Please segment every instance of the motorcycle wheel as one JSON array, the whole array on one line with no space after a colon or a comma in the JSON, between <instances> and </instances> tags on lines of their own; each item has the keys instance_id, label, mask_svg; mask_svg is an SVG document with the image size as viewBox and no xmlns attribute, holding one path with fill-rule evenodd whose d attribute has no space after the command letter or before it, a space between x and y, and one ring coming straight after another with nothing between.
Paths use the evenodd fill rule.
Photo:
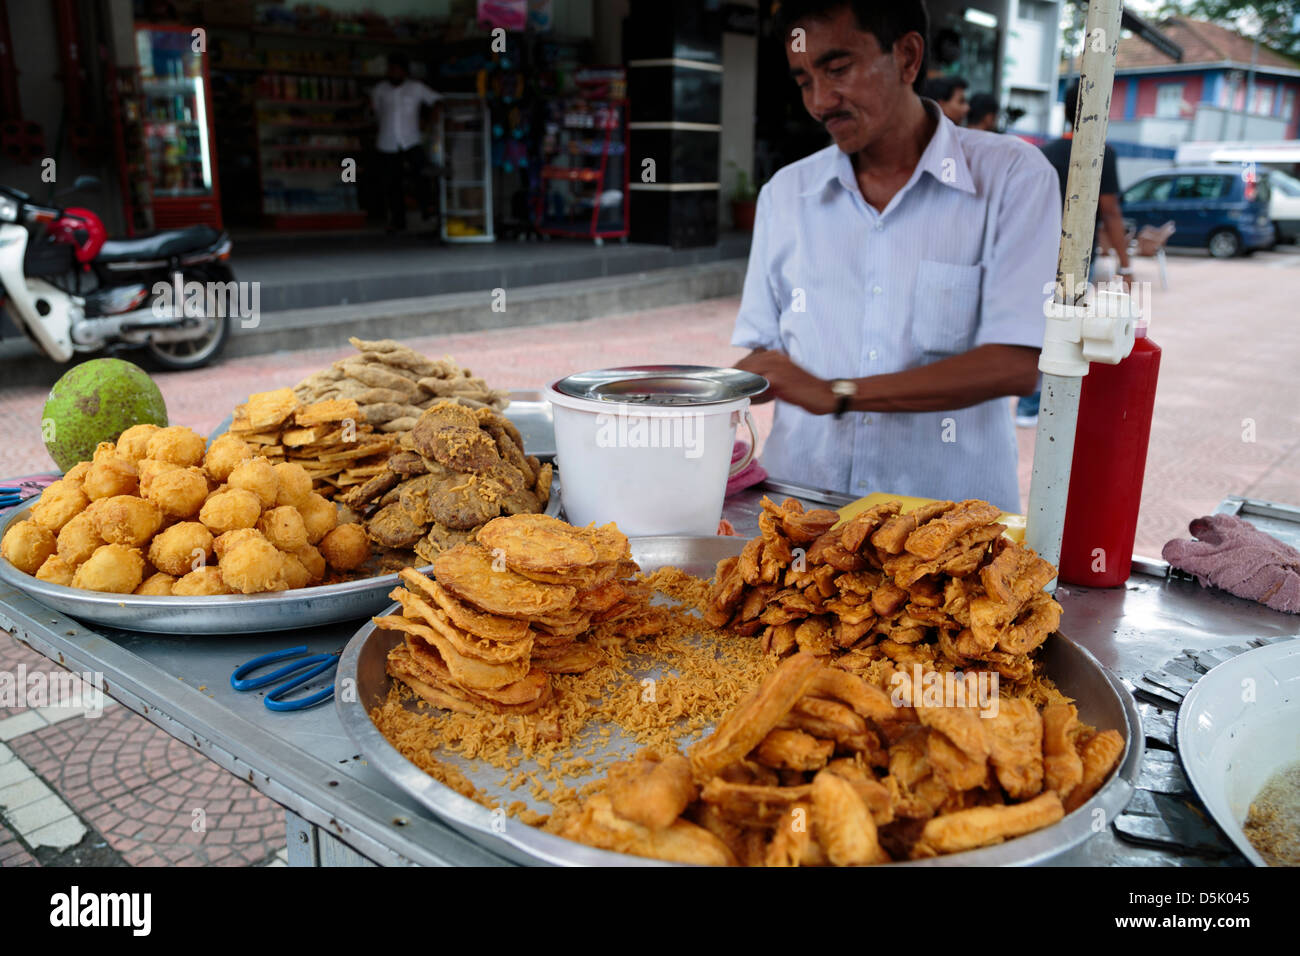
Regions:
<instances>
[{"instance_id":1,"label":"motorcycle wheel","mask_svg":"<svg viewBox=\"0 0 1300 956\"><path fill-rule=\"evenodd\" d=\"M203 367L215 360L223 351L229 336L230 316L216 318L206 335L200 338L164 343L149 342L144 346L152 360L166 370L182 371ZM233 272L226 267L218 271L193 273L185 278L226 282L233 280Z\"/></svg>"}]
</instances>

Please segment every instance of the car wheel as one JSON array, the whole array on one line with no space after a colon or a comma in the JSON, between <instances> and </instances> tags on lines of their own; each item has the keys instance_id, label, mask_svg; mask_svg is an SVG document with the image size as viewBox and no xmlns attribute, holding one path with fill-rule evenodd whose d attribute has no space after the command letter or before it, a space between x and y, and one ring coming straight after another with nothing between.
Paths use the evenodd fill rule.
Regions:
<instances>
[{"instance_id":1,"label":"car wheel","mask_svg":"<svg viewBox=\"0 0 1300 956\"><path fill-rule=\"evenodd\" d=\"M1213 233L1209 238L1207 246L1211 255L1217 258L1225 259L1234 257L1240 254L1242 247L1241 239L1235 231L1230 229L1222 229Z\"/></svg>"}]
</instances>

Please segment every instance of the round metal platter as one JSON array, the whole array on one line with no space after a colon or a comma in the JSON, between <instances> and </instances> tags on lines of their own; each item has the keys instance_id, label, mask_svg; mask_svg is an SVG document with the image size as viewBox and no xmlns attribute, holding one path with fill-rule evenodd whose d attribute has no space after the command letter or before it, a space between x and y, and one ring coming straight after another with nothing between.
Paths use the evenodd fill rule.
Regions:
<instances>
[{"instance_id":1,"label":"round metal platter","mask_svg":"<svg viewBox=\"0 0 1300 956\"><path fill-rule=\"evenodd\" d=\"M657 406L704 405L722 403L760 394L768 388L768 381L761 376L736 369L685 365L646 365L594 370L571 375L556 382L553 387L560 393L581 399Z\"/></svg>"},{"instance_id":2,"label":"round metal platter","mask_svg":"<svg viewBox=\"0 0 1300 956\"><path fill-rule=\"evenodd\" d=\"M366 623L348 643L339 663L338 680L354 679L357 694L335 697L335 706L343 726L367 762L394 782L434 815L496 853L524 864L615 866L673 865L659 861L597 849L556 836L493 812L430 777L393 747L371 720L369 711L386 699L393 680L386 672L386 655L404 636ZM1120 730L1127 743L1121 766L1091 800L1051 826L995 846L893 866L1026 865L1044 862L1082 843L1094 834L1095 810L1103 810L1105 820L1114 819L1133 796L1145 742L1133 697L1088 651L1058 633L1047 641L1040 652L1048 673L1064 693L1075 699L1081 720L1094 726ZM717 561L740 553L745 538L664 536L631 539L632 556L646 572L669 564L698 576L711 577ZM438 754L437 758L460 769L479 789L507 804L527 797L501 785L503 770L479 761L467 761L453 754ZM637 747L615 727L607 747L596 758L616 753L631 755ZM599 727L589 726L573 748L575 754L596 738ZM540 769L534 762L525 759L510 774ZM567 781L574 788L592 777Z\"/></svg>"},{"instance_id":3,"label":"round metal platter","mask_svg":"<svg viewBox=\"0 0 1300 956\"><path fill-rule=\"evenodd\" d=\"M388 593L398 584L398 575L394 573L335 584L256 594L190 597L174 596L145 596L95 592L46 582L21 572L8 561L0 557L0 581L77 620L130 631L181 635L200 634L242 634L286 630L359 619L374 615L391 603ZM558 518L561 512L559 475L554 476L545 513ZM0 538L11 524L26 518L32 503L0 519Z\"/></svg>"},{"instance_id":4,"label":"round metal platter","mask_svg":"<svg viewBox=\"0 0 1300 956\"><path fill-rule=\"evenodd\" d=\"M1181 702L1176 725L1177 749L1188 779L1215 820L1246 858L1259 867L1269 865L1242 830L1251 803L1272 774L1300 760L1300 641L1292 640L1257 648L1223 662L1203 675Z\"/></svg>"}]
</instances>

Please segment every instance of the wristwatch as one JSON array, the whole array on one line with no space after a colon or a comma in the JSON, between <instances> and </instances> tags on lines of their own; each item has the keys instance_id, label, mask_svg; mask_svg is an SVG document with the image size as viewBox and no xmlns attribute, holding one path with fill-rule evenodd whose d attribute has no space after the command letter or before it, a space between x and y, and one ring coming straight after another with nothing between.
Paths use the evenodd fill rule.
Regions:
<instances>
[{"instance_id":1,"label":"wristwatch","mask_svg":"<svg viewBox=\"0 0 1300 956\"><path fill-rule=\"evenodd\" d=\"M837 400L836 409L833 416L839 420L848 409L850 401L857 395L857 386L855 380L843 379L836 379L829 383L830 390Z\"/></svg>"}]
</instances>

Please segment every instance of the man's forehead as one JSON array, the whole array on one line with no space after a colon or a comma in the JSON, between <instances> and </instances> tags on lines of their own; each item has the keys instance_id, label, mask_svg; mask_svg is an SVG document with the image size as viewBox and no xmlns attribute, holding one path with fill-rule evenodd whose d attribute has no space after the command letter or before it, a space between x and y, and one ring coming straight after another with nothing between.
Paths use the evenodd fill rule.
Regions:
<instances>
[{"instance_id":1,"label":"man's forehead","mask_svg":"<svg viewBox=\"0 0 1300 956\"><path fill-rule=\"evenodd\" d=\"M797 22L791 27L785 40L785 52L792 67L802 68L805 63L818 65L836 56L850 53L879 54L882 50L874 34L861 30L851 11L846 7L839 15L832 17L806 18Z\"/></svg>"}]
</instances>

